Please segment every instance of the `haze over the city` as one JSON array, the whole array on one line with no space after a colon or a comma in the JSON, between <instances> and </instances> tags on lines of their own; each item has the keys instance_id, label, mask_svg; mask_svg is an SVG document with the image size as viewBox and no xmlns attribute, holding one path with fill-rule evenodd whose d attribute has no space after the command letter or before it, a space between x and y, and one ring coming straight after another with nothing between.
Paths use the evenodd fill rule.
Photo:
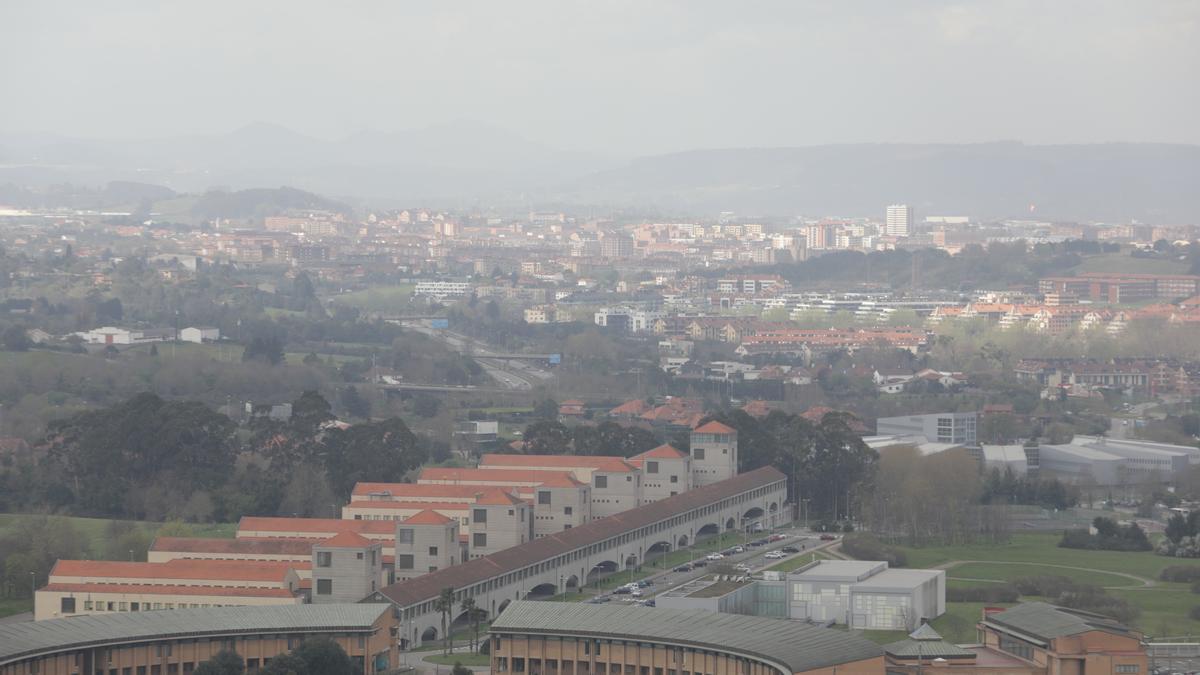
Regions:
<instances>
[{"instance_id":1,"label":"haze over the city","mask_svg":"<svg viewBox=\"0 0 1200 675\"><path fill-rule=\"evenodd\" d=\"M1014 0L999 2L720 3L710 2L327 3L319 2L5 2L0 8L0 89L9 103L0 109L0 134L46 133L75 138L115 140L226 133L258 121L276 124L308 136L333 140L367 130L392 133L468 119L552 148L628 157L701 148L801 146L834 143L974 143L1009 139L1034 144L1115 142L1200 143L1194 112L1200 103L1200 3L1190 0L1131 2L1089 0L1050 2Z\"/></svg>"}]
</instances>

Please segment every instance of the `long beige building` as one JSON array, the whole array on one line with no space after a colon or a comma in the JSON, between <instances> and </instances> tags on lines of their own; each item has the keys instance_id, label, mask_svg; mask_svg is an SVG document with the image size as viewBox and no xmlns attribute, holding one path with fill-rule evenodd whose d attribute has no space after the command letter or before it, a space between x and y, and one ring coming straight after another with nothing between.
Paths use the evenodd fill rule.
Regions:
<instances>
[{"instance_id":1,"label":"long beige building","mask_svg":"<svg viewBox=\"0 0 1200 675\"><path fill-rule=\"evenodd\" d=\"M35 592L35 621L81 615L222 606L300 604L304 603L303 586L298 569L310 570L311 563L264 561L175 559L165 562L135 562L59 560L51 570L47 584Z\"/></svg>"}]
</instances>

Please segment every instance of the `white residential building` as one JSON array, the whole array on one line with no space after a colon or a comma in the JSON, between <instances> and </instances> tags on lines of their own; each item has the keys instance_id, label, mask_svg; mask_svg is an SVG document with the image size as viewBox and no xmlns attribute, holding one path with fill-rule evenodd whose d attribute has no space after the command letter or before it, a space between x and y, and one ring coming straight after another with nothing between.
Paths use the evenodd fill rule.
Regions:
<instances>
[{"instance_id":1,"label":"white residential building","mask_svg":"<svg viewBox=\"0 0 1200 675\"><path fill-rule=\"evenodd\" d=\"M888 236L905 237L910 236L914 216L912 207L904 204L895 204L887 207L886 214L886 218L885 231Z\"/></svg>"}]
</instances>

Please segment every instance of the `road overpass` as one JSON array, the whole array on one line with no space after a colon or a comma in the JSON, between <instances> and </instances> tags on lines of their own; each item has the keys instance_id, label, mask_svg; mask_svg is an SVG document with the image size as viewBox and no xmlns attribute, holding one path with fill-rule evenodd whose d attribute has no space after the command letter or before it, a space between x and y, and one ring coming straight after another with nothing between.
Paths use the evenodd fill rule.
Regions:
<instances>
[{"instance_id":1,"label":"road overpass","mask_svg":"<svg viewBox=\"0 0 1200 675\"><path fill-rule=\"evenodd\" d=\"M401 647L410 648L440 638L441 614L434 606L443 588L455 589L454 626L461 626L466 617L459 607L463 598L471 597L487 617L493 617L514 600L549 596L570 591L608 574L637 567L651 554L663 553L692 544L697 538L732 530L776 527L790 521L786 500L786 476L773 467L765 467L573 528L486 556L385 587L363 601L393 603L402 621Z\"/></svg>"}]
</instances>

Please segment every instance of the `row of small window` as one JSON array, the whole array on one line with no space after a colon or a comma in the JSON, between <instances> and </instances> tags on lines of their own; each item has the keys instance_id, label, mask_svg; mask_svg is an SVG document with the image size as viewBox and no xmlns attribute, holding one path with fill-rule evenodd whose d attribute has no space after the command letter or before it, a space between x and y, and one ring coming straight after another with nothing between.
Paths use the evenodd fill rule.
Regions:
<instances>
[{"instance_id":1,"label":"row of small window","mask_svg":"<svg viewBox=\"0 0 1200 675\"><path fill-rule=\"evenodd\" d=\"M222 607L227 605L216 604L198 603L143 602L83 600L83 612L129 612L194 608ZM76 613L76 598L63 597L60 604L61 613L66 614Z\"/></svg>"}]
</instances>

